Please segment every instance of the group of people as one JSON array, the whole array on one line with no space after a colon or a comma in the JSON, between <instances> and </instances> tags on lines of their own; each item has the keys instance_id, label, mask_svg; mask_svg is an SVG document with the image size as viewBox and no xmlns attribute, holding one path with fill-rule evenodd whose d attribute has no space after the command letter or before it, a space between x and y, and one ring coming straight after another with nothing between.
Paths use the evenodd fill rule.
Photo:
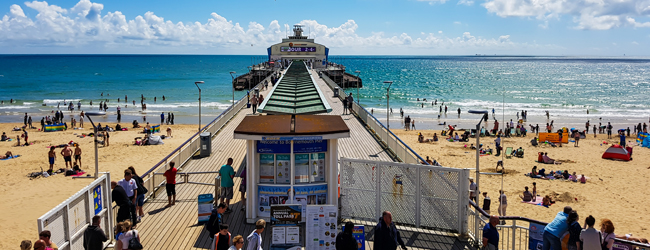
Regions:
<instances>
[{"instance_id":1,"label":"group of people","mask_svg":"<svg viewBox=\"0 0 650 250\"><path fill-rule=\"evenodd\" d=\"M555 171L551 170L547 172L547 170L543 168L538 171L536 166L534 166L531 171L530 176L531 178L552 179L561 179L570 181L575 182L579 182L583 184L586 183L586 179L585 175L578 175L574 171L571 175L568 170L563 170L565 171L559 170Z\"/></svg>"},{"instance_id":2,"label":"group of people","mask_svg":"<svg viewBox=\"0 0 650 250\"><path fill-rule=\"evenodd\" d=\"M81 158L82 156L82 150L77 142L74 145L74 153L69 144L65 144L60 152L60 154L64 159L66 170L80 171L82 164ZM52 146L48 152L49 169L47 172L51 175L54 170L54 166L57 155L55 151L56 147ZM71 161L74 156L74 163Z\"/></svg>"},{"instance_id":3,"label":"group of people","mask_svg":"<svg viewBox=\"0 0 650 250\"><path fill-rule=\"evenodd\" d=\"M51 239L51 232L48 230L44 230L39 233L39 239L37 240L32 244L32 240L23 240L20 245L21 250L57 250L59 249L55 242L54 243ZM90 248L91 250L100 249L104 249L102 248ZM88 250L90 249L85 249Z\"/></svg>"}]
</instances>

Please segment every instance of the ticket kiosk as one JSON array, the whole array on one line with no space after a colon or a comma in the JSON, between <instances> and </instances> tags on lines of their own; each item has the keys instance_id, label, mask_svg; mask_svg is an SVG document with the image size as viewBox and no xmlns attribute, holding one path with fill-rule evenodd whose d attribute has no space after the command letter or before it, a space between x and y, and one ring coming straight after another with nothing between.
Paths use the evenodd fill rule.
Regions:
<instances>
[{"instance_id":1,"label":"ticket kiosk","mask_svg":"<svg viewBox=\"0 0 650 250\"><path fill-rule=\"evenodd\" d=\"M263 116L246 116L234 131L234 138L246 140L247 144L246 163L247 168L246 175L247 180L246 187L246 219L248 223L253 223L260 218L268 218L270 214L270 206L280 204L302 204L304 209L309 205L338 205L338 139L350 137L350 130L340 116L320 115L267 115Z\"/></svg>"}]
</instances>

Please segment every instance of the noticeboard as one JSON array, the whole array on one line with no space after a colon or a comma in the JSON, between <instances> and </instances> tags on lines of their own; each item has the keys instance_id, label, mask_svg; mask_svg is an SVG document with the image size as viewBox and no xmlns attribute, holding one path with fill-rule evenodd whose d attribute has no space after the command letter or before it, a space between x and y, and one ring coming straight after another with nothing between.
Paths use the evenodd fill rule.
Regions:
<instances>
[{"instance_id":1,"label":"noticeboard","mask_svg":"<svg viewBox=\"0 0 650 250\"><path fill-rule=\"evenodd\" d=\"M103 197L102 196L102 192L101 185L97 185L93 190L93 205L94 213L96 216L98 214L102 211L103 207L102 201Z\"/></svg>"},{"instance_id":2,"label":"noticeboard","mask_svg":"<svg viewBox=\"0 0 650 250\"><path fill-rule=\"evenodd\" d=\"M332 250L336 249L335 244L337 232L337 225L338 211L336 205L316 205L314 206L307 206L306 237L306 245L305 249L324 250Z\"/></svg>"},{"instance_id":3,"label":"noticeboard","mask_svg":"<svg viewBox=\"0 0 650 250\"><path fill-rule=\"evenodd\" d=\"M293 205L275 205L271 206L270 217L272 226L295 226L301 221L302 217L301 212L302 214L302 205L295 204Z\"/></svg>"},{"instance_id":4,"label":"noticeboard","mask_svg":"<svg viewBox=\"0 0 650 250\"><path fill-rule=\"evenodd\" d=\"M213 207L213 203L214 198L212 194L202 194L198 196L198 222L207 222L209 219L209 215L210 217Z\"/></svg>"}]
</instances>

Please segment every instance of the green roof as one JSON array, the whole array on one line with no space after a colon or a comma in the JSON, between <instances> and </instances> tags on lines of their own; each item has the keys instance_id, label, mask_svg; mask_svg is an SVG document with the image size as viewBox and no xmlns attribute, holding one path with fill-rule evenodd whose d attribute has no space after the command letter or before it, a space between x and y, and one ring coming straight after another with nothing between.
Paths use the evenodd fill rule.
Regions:
<instances>
[{"instance_id":1,"label":"green roof","mask_svg":"<svg viewBox=\"0 0 650 250\"><path fill-rule=\"evenodd\" d=\"M291 64L284 75L282 76L261 105L258 110L262 113L273 114L309 114L326 113L332 110L311 75L306 65L302 62L296 61Z\"/></svg>"}]
</instances>

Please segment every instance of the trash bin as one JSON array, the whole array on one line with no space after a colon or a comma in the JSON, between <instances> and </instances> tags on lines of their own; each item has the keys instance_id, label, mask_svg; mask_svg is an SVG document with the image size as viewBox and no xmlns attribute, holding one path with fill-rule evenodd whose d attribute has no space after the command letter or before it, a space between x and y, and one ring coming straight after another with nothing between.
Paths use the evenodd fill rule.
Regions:
<instances>
[{"instance_id":1,"label":"trash bin","mask_svg":"<svg viewBox=\"0 0 650 250\"><path fill-rule=\"evenodd\" d=\"M334 97L339 97L339 87L335 87L334 90Z\"/></svg>"},{"instance_id":2,"label":"trash bin","mask_svg":"<svg viewBox=\"0 0 650 250\"><path fill-rule=\"evenodd\" d=\"M206 157L211 155L211 133L209 132L204 132L200 134L200 157Z\"/></svg>"}]
</instances>

